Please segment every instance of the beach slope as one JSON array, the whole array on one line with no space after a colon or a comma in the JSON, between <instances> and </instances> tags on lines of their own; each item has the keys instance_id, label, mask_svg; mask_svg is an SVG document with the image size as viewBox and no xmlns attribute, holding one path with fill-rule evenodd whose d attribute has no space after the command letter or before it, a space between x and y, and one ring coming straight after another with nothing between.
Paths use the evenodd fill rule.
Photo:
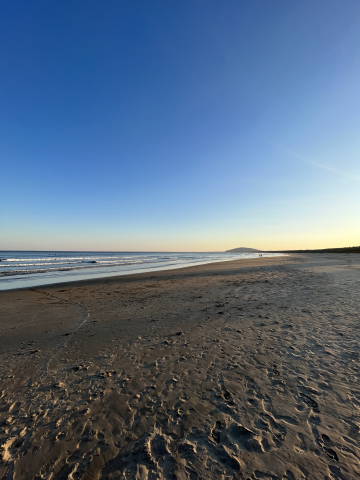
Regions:
<instances>
[{"instance_id":1,"label":"beach slope","mask_svg":"<svg viewBox=\"0 0 360 480\"><path fill-rule=\"evenodd\" d=\"M5 292L0 292L1 386L0 478L19 480L42 479L297 479L357 479L360 475L359 311L360 256L315 254L225 262L177 270Z\"/></svg>"}]
</instances>

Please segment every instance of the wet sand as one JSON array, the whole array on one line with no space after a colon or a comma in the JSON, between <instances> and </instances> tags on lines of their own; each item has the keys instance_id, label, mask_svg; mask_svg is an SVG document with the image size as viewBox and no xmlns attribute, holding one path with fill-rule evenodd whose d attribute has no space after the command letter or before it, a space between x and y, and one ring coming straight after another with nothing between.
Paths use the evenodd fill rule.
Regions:
<instances>
[{"instance_id":1,"label":"wet sand","mask_svg":"<svg viewBox=\"0 0 360 480\"><path fill-rule=\"evenodd\" d=\"M232 261L177 270L97 280L0 293L0 343L1 365L0 442L1 448L0 479L79 479L290 479L352 480L360 477L360 385L359 380L360 330L360 255L324 254Z\"/></svg>"}]
</instances>

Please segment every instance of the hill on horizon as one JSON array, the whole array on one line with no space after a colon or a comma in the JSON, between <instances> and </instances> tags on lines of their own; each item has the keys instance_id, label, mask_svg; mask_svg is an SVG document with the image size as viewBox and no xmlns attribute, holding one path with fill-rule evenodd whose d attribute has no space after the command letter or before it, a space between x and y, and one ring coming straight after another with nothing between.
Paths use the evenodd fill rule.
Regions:
<instances>
[{"instance_id":1,"label":"hill on horizon","mask_svg":"<svg viewBox=\"0 0 360 480\"><path fill-rule=\"evenodd\" d=\"M260 252L260 250L251 248L243 247L237 247L239 248L229 249L231 250L226 250L225 253L243 253Z\"/></svg>"}]
</instances>

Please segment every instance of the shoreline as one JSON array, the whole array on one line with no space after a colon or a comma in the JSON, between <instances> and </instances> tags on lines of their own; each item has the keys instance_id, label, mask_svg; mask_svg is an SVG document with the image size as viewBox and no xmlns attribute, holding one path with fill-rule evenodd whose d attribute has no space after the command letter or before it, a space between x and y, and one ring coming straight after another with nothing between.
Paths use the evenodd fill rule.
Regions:
<instances>
[{"instance_id":1,"label":"shoreline","mask_svg":"<svg viewBox=\"0 0 360 480\"><path fill-rule=\"evenodd\" d=\"M127 271L110 273L110 272L101 274L91 273L78 274L78 276L84 278L69 280L63 280L55 279L49 283L37 283L37 280L29 274L29 278L25 280L29 281L29 283L33 280L32 285L29 285L12 288L2 288L0 283L0 292L5 291L21 290L35 288L42 288L42 287L70 284L81 282L93 281L98 280L103 280L131 275L151 274L153 272L169 271L187 268L194 268L217 263L226 263L236 261L256 260L262 258L277 258L289 255L285 254L279 254L279 255L268 257L258 257L238 259L207 261L194 263L190 263L186 265L174 264L171 269L167 264L166 266L146 267ZM1 278L7 278L11 281L12 275L0 277ZM21 276L14 281L21 281Z\"/></svg>"},{"instance_id":2,"label":"shoreline","mask_svg":"<svg viewBox=\"0 0 360 480\"><path fill-rule=\"evenodd\" d=\"M358 341L360 257L330 254L319 256L296 254L288 256L221 262L170 270L66 283L31 289L0 291L0 388L1 392L0 478L12 477L21 480L76 478L80 480L154 479L169 480L267 478L316 480L324 478L355 480L360 474L360 438L358 416L360 405L359 368L360 346Z\"/></svg>"}]
</instances>

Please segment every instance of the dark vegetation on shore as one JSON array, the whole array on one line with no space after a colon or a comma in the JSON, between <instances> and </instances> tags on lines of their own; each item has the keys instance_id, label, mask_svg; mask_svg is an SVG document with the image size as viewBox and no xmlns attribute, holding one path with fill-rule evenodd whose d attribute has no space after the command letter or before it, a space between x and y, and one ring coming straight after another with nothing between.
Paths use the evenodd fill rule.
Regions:
<instances>
[{"instance_id":1,"label":"dark vegetation on shore","mask_svg":"<svg viewBox=\"0 0 360 480\"><path fill-rule=\"evenodd\" d=\"M352 247L330 248L323 249L307 250L290 250L276 251L266 252L269 253L360 253L360 246L356 246Z\"/></svg>"}]
</instances>

